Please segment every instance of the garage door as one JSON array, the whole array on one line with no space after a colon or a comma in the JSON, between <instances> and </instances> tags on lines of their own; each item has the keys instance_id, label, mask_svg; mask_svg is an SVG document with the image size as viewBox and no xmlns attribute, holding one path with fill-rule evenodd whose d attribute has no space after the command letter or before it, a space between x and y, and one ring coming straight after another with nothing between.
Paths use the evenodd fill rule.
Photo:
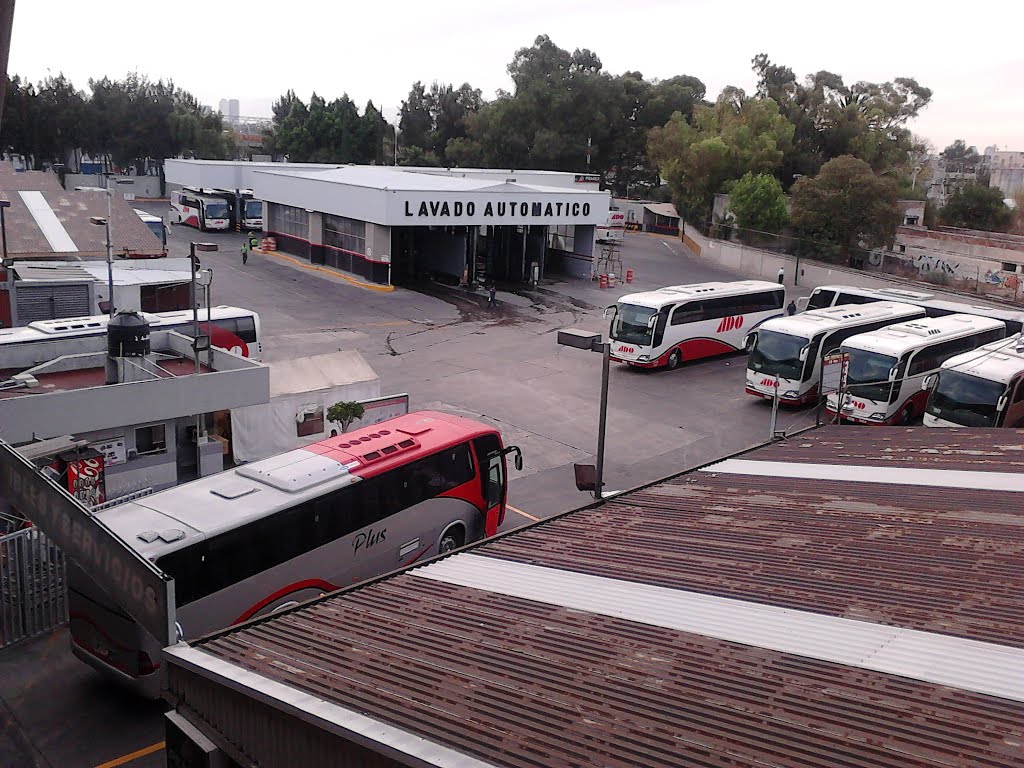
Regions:
<instances>
[{"instance_id":1,"label":"garage door","mask_svg":"<svg viewBox=\"0 0 1024 768\"><path fill-rule=\"evenodd\" d=\"M39 320L48 320L69 317L87 316L91 314L89 284L84 284L63 285L33 285L16 287L17 318L20 325Z\"/></svg>"}]
</instances>

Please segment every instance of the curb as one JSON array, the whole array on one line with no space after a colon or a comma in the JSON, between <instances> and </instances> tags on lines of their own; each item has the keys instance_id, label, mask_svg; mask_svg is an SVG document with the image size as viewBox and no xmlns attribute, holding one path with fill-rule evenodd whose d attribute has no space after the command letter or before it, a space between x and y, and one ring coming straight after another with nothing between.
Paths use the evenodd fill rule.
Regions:
<instances>
[{"instance_id":1,"label":"curb","mask_svg":"<svg viewBox=\"0 0 1024 768\"><path fill-rule=\"evenodd\" d=\"M277 251L268 251L257 247L253 252L287 261L301 268L312 271L316 271L342 279L357 287L367 290L384 293L389 293L395 290L394 285L383 285L365 282L334 269L313 265Z\"/></svg>"}]
</instances>

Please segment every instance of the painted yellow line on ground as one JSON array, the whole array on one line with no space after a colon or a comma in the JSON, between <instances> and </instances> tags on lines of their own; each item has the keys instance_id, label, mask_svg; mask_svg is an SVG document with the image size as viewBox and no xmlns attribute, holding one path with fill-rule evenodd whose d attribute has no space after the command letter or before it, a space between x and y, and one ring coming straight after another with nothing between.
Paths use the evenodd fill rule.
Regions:
<instances>
[{"instance_id":1,"label":"painted yellow line on ground","mask_svg":"<svg viewBox=\"0 0 1024 768\"><path fill-rule=\"evenodd\" d=\"M289 256L277 251L267 251L258 248L254 250L255 252L271 256L288 261L304 269L320 272L340 278L358 287L379 292L390 292L394 291L394 286L390 285L383 285L372 283L367 283L334 270L317 266Z\"/></svg>"},{"instance_id":2,"label":"painted yellow line on ground","mask_svg":"<svg viewBox=\"0 0 1024 768\"><path fill-rule=\"evenodd\" d=\"M509 504L506 504L507 509L512 511L535 522L539 522L540 518L536 517L517 508Z\"/></svg>"},{"instance_id":3,"label":"painted yellow line on ground","mask_svg":"<svg viewBox=\"0 0 1024 768\"><path fill-rule=\"evenodd\" d=\"M115 759L97 766L94 768L115 768L126 764L136 759L152 754L165 748L165 742L161 741Z\"/></svg>"}]
</instances>

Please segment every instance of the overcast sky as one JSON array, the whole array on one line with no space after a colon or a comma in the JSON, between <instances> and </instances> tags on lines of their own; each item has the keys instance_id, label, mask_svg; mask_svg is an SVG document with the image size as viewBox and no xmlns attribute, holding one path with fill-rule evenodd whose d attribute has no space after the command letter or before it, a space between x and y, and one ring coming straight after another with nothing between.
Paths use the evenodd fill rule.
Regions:
<instances>
[{"instance_id":1,"label":"overcast sky","mask_svg":"<svg viewBox=\"0 0 1024 768\"><path fill-rule=\"evenodd\" d=\"M381 2L292 0L180 3L61 0L18 0L8 72L37 80L62 71L84 90L88 79L136 70L153 78L170 78L216 109L221 98L239 98L243 115L269 116L271 103L290 87L306 100L313 90L329 99L346 92L361 107L370 99L389 116L395 113L414 80L471 83L491 99L498 88L512 88L505 68L516 50L546 32L562 49L591 48L612 74L637 69L650 79L689 73L705 81L711 99L726 85L755 88L749 61L760 51L802 75L823 69L842 75L847 83L911 76L934 91L932 102L911 128L941 149L959 137L982 150L988 145L1024 151L1024 2L1017 0L900 3L891 1L683 0L517 0L508 3L473 0L386 0Z\"/></svg>"}]
</instances>

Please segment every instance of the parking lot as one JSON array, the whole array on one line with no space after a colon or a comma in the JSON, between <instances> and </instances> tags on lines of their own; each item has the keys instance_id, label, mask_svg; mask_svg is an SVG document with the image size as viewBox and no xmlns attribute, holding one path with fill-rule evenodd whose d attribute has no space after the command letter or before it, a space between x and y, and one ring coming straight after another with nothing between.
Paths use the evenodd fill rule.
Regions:
<instances>
[{"instance_id":1,"label":"parking lot","mask_svg":"<svg viewBox=\"0 0 1024 768\"><path fill-rule=\"evenodd\" d=\"M572 464L592 462L596 440L601 360L598 355L557 346L556 330L569 327L602 329L601 309L623 293L673 284L737 278L686 255L677 239L630 233L623 249L624 267L635 269L635 284L602 291L588 281L547 281L534 290L500 290L496 308L487 308L484 296L444 286L425 286L423 292L401 289L388 293L366 290L324 270L283 255L252 254L244 267L240 256L241 234L205 233L174 226L168 239L171 256L185 256L190 239L216 242L221 250L203 254L203 266L214 268L213 303L246 306L262 314L265 359L272 362L342 349L358 349L380 376L383 394L409 392L413 409L433 408L491 421L501 429L506 442L522 446L525 465L520 473L512 469L506 530L587 503L590 498L575 489ZM163 766L161 705L142 704L107 684L70 656L64 631L0 654L0 718L0 766L23 764L26 744L40 766ZM732 356L684 365L676 371L645 371L612 365L605 474L608 490L632 488L762 442L769 437L769 406L744 394L744 357ZM814 422L810 412L782 412L778 428L793 431ZM156 213L166 213L164 205L145 206Z\"/></svg>"}]
</instances>

